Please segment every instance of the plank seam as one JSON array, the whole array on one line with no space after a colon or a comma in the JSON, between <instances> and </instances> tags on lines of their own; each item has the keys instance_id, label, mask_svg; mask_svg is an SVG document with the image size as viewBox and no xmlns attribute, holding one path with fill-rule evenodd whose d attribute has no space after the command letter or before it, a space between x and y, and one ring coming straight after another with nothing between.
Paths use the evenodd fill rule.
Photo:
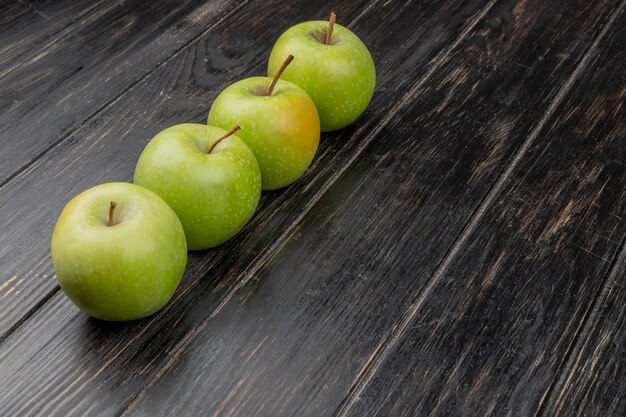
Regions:
<instances>
[{"instance_id":1,"label":"plank seam","mask_svg":"<svg viewBox=\"0 0 626 417\"><path fill-rule=\"evenodd\" d=\"M40 309L52 299L59 291L60 287L58 285L50 291L36 304L32 308L28 310L24 316L23 316L7 330L4 334L0 335L0 346L9 338L26 322Z\"/></svg>"},{"instance_id":2,"label":"plank seam","mask_svg":"<svg viewBox=\"0 0 626 417\"><path fill-rule=\"evenodd\" d=\"M66 141L81 128L92 120L106 109L112 106L124 96L130 90L147 79L158 69L175 58L182 52L225 20L246 5L251 0L242 0L235 8L231 9L207 28L184 43L170 54L133 82L90 114L84 119L69 129L66 133L50 144L7 177L0 182L0 190L21 174L30 168L41 158L46 154Z\"/></svg>"},{"instance_id":3,"label":"plank seam","mask_svg":"<svg viewBox=\"0 0 626 417\"><path fill-rule=\"evenodd\" d=\"M332 417L345 417L348 411L352 408L381 366L405 333L410 324L414 319L424 302L458 254L461 248L476 228L494 201L500 194L506 182L555 111L572 88L579 75L585 70L596 53L599 44L613 24L626 3L624 0L605 24L601 31L553 99L545 113L536 126L532 130L514 156L511 162L488 192L472 215L459 236L454 242L444 258L435 271L427 284L410 305L400 319L391 329L387 336L381 341L356 377L349 392L335 412Z\"/></svg>"},{"instance_id":4,"label":"plank seam","mask_svg":"<svg viewBox=\"0 0 626 417\"><path fill-rule=\"evenodd\" d=\"M615 281L622 265L626 260L626 237L624 237L617 253L612 262L612 264L605 275L590 305L585 313L567 350L562 361L562 365L558 371L542 397L534 416L546 416L548 406L559 400L562 396L563 390L573 376L580 359L580 355L589 335L593 319L597 317L602 306L601 300L604 300L611 284Z\"/></svg>"}]
</instances>

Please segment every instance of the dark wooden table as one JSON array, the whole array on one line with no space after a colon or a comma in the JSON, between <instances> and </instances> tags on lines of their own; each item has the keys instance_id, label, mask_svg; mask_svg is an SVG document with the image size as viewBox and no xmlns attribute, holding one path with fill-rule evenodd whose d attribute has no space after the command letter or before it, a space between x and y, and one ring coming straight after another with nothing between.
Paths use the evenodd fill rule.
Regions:
<instances>
[{"instance_id":1,"label":"dark wooden table","mask_svg":"<svg viewBox=\"0 0 626 417\"><path fill-rule=\"evenodd\" d=\"M349 1L144 1L2 1L0 17L0 416L299 416L324 417L401 416L625 416L626 405L626 4L624 0L529 1L525 0ZM49 240L56 219L66 202L78 192L102 182L130 181L137 157L149 139L162 128L182 122L204 122L212 100L229 82L264 73L271 45L284 29L300 21L325 18L331 10L369 46L378 68L378 85L370 107L357 123L341 131L323 135L317 158L303 179L281 191L264 193L258 212L240 235L215 250L191 253L186 274L172 301L153 317L129 324L110 324L88 318L70 303L56 283L49 255Z\"/></svg>"}]
</instances>

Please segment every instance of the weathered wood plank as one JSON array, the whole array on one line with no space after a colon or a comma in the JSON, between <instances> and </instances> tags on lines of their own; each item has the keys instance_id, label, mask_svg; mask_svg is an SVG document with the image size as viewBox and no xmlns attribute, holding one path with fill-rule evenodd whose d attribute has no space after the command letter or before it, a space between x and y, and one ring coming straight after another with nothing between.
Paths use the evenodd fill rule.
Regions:
<instances>
[{"instance_id":1,"label":"weathered wood plank","mask_svg":"<svg viewBox=\"0 0 626 417\"><path fill-rule=\"evenodd\" d=\"M140 1L106 2L100 7L90 11L81 21L20 65L6 67L0 82L0 187L65 138L69 134L157 66L190 41L243 6L246 2L188 0L182 1L159 0L147 2Z\"/></svg>"},{"instance_id":2,"label":"weathered wood plank","mask_svg":"<svg viewBox=\"0 0 626 417\"><path fill-rule=\"evenodd\" d=\"M418 415L441 416L535 416L559 372L600 288L626 234L626 167L626 111L623 106L626 95L626 79L623 66L626 35L626 18L623 4L599 47L600 52L589 55L569 94L512 172L492 205L486 209L454 258L443 264L397 326L405 331L389 339L395 343L384 347L363 372L340 416L399 416ZM580 380L568 380L566 390L545 416L599 415L609 417L623 416L624 339L619 340L619 320L623 318L623 307L616 298L606 313L614 314L607 325L595 328L596 334L580 353L579 360L582 368L573 372ZM601 386L600 375L608 378L606 386Z\"/></svg>"},{"instance_id":3,"label":"weathered wood plank","mask_svg":"<svg viewBox=\"0 0 626 417\"><path fill-rule=\"evenodd\" d=\"M356 164L341 178L341 180L324 195L324 200L305 217L305 223L300 230L313 230L312 217L333 213L333 210L342 209L341 202L350 192L355 185L361 183L364 174L370 172L372 166L379 162L383 168L387 168L392 157L379 158L385 154L380 152L391 152L396 149L395 147L405 145L413 154L418 151L415 148L415 126L408 124L406 107L419 92L427 95L421 88L426 84L422 82L415 85L409 77L400 77L399 74L405 75L415 64L424 60L423 64L434 55L441 44L437 42L451 42L449 35L440 40L442 27L447 29L444 32L459 29L459 21L450 22L449 16L445 19L443 14L437 16L436 19L415 18L402 21L407 25L422 22L426 27L418 35L422 35L422 44L416 41L412 36L406 41L406 33L412 33L406 30L402 33L403 38L400 37L400 33L390 34L387 37L381 35L389 31L384 31L384 27L375 33L379 35L380 43L377 44L381 51L383 47L387 47L385 52L388 62L395 67L393 72L388 69L387 80L395 79L400 93L408 93L401 98L399 108L406 110L398 113L395 110L389 116L370 112L366 115L375 121L363 120L348 133L344 132L329 137L346 139L345 144L330 143L327 140L323 147L320 161L331 163L326 169L320 168L319 162L301 184L306 184L304 190L293 187L281 193L269 193L269 198L265 198L259 218L236 241L221 248L220 257L212 258L208 253L198 254L181 292L185 298L179 298L177 310L167 310L153 320L123 326L114 326L112 328L91 320L85 320L83 316L73 314L73 310L62 297L53 297L41 312L29 322L27 327L22 328L7 341L1 354L0 363L7 367L0 375L12 375L1 382L5 385L14 388L13 392L20 392L16 387L28 387L34 394L26 400L29 401L27 408L21 410L34 413L38 410L35 405L47 404L46 412L57 412L58 414L69 414L68 410L95 410L95 406L102 414L113 414L116 401L128 397L118 396L119 392L128 389L130 392L138 386L128 388L147 375L152 377L159 365L165 361L169 364L167 351L172 348L171 355L178 357L181 347L185 347L186 340L192 340L199 335L205 338L209 336L205 333L198 333L193 326L211 316L211 312L218 306L229 285L232 288L232 283L239 280L239 273L244 270L250 276L254 276L256 269L245 269L245 261L257 259L258 254L261 262L268 258L264 254L269 246L270 251L280 247L284 240L283 235L279 235L278 244L273 243L276 239L278 232L264 237L258 237L254 243L263 245L256 246L242 239L264 231L280 231L280 228L271 229L270 226L284 222L283 225L291 224L289 218L298 219L311 210L310 206L337 176L342 173L344 168L337 168L336 161L350 161L361 149L357 149L360 142L373 140L367 133L368 128L378 134L371 136L382 140L383 137L396 137L399 132L402 139L394 144L387 142L384 148L372 146L373 149L366 148L366 155L356 159ZM521 115L509 123L520 130L528 129L533 117L541 113L558 89L559 85L563 80L558 76L569 72L589 43L590 39L578 40L576 43L566 36L565 39L557 40L554 36L546 36L547 40L554 40L556 46L552 46L557 51L567 51L574 54L564 59L561 57L557 60L555 58L547 58L549 62L540 64L530 75L520 69L515 70L512 57L502 68L488 60L488 67L506 73L509 68L511 73L507 79L512 84L520 88L513 93L512 100L525 96L517 109L532 108L535 104L540 108L537 111L533 110L526 116ZM428 147L434 149L434 138L440 141L442 137L459 139L462 145L456 148L445 148L438 154L439 151L427 156L421 162L431 162L428 169L422 168L419 172L421 175L440 171L433 170L438 157L443 161L446 155L449 157L456 152L457 158L459 155L470 156L474 154L472 152L480 153L486 149L493 149L493 142L482 144L478 140L489 136L474 137L473 141L463 137L461 127L450 122L458 117L468 123L470 134L480 132L480 125L487 119L487 111L491 111L491 115L499 113L492 108L481 108L481 106L488 107L489 98L503 97L507 88L500 89L498 94L486 97L484 102L472 93L467 93L460 101L446 101L447 93L456 91L453 88L455 85L450 78L448 84L440 82L447 78L439 76L439 90L435 86L428 90L437 92L435 99L431 97L430 102L418 104L416 114L433 109L433 103L444 105L438 111L442 112L451 106L460 106L463 98L480 108L484 119L473 121L469 115L462 114L458 108L435 123L436 127L426 126L420 135L424 134L429 140ZM258 292L253 292L248 286L241 293L249 298L242 300L245 303L240 309L256 308L256 313L270 314L274 317L281 315L283 306L271 311L263 308L263 302L270 304L278 300L287 305L293 304L295 295L285 299L274 298L277 295L270 287L275 284L289 284L284 277L279 281L271 278L271 272L263 268L263 275L269 274L264 281L259 283ZM410 187L414 177L413 166L407 165L401 169L397 165L392 165L392 168L374 175L379 175L378 182L387 185L389 182L404 181L404 187ZM314 281L310 286L308 281L300 284L313 292L300 294L305 298L304 302L309 303L316 300L307 300L307 297L317 297L317 301L326 300L326 307L334 307L336 300L331 294L334 289L317 285ZM493 176L489 177L493 180L502 167L498 165L500 155L491 155L487 161L495 163L486 167L475 159L470 159L470 163L463 168L469 174L469 171L478 171L478 177L489 175L488 169L494 169ZM460 210L468 213L453 212L456 208L451 202L449 207L441 204L441 201L436 206L431 198L424 201L425 205L431 204L425 212L412 207L409 213L418 215L427 214L441 216L439 209L449 210L457 216L469 215L471 204ZM392 94L394 83L385 84L377 97L384 97L384 100L379 99L372 110L381 111L395 109L398 100L390 104L390 98L396 98L398 93ZM128 172L120 169L124 167L115 160L123 155L119 150L121 140L112 145L115 154L103 160L113 164L113 167L102 176L112 172L119 177L114 179L128 179ZM598 12L596 8L593 13L588 9L583 17L590 18L585 27L591 37L604 22L606 15ZM441 187L436 188L433 177L424 182L420 191L414 192L406 191L401 196L408 197L416 194L427 196L429 192L436 199L442 196ZM445 70L444 73L449 77L455 67L448 61L449 54L438 56L432 64L435 69L428 78L438 75L437 70ZM125 130L115 131L106 119L94 122L97 133L107 133L107 141ZM109 147L92 144L92 148L82 148L83 154L90 160L79 168L85 168L85 166L97 159L96 153L110 150ZM190 107L176 109L181 112L179 114L191 114L200 120L203 112L199 109L199 100L190 103ZM461 51L471 58L472 54L481 50L480 42L475 42L483 37L474 38L474 42L468 42ZM494 129L491 132L487 126L485 133L499 132L498 136L502 140L510 139L509 134L512 131L495 129L493 122L485 123ZM281 203L273 208L281 208L286 210L286 213L275 215L272 209L270 217L265 209L278 199ZM551 75L556 86L546 88L546 84L542 84L540 75L542 71ZM60 155L65 151L59 151L58 154L52 156L56 161L73 161L78 154ZM540 44L541 36L539 34L532 40L532 35L526 34L525 36L531 36L531 39L520 47L533 49L532 46ZM405 55L405 48L412 45L428 46L416 54ZM483 82L497 85L506 76L499 73ZM384 245L394 245L389 238L380 243L379 251L393 250L393 247ZM346 276L335 277L330 284L340 284L339 278L349 280L354 287L356 277ZM378 214L396 206L397 201L385 207L384 202L380 204L374 214ZM192 375L201 378L209 365L188 369L199 371ZM82 367L77 373L75 369L67 371L66 366L73 366L77 362L90 365L89 367ZM58 193L62 198L53 196L57 199L53 201L61 201L74 191L63 188L63 191ZM334 236L346 236L348 227L346 217L343 217L342 233L337 233ZM218 276L225 272L232 272L220 281L204 275L207 274ZM47 185L63 187L65 184L58 178L47 183ZM332 343L338 339L326 334L325 339L312 347L323 345L322 342L327 341ZM346 260L346 262L371 262L373 260L361 259L359 256ZM389 51L388 45L395 40L403 47ZM502 155L509 156L518 143L511 144L511 148L502 150ZM501 110L500 116L515 109L515 103L509 103L506 110ZM418 122L419 129L429 124L423 118L421 120L413 114L412 115ZM191 83L172 78L166 85L181 83L187 86ZM459 167L450 161L440 162L439 167ZM288 248L279 252L274 262L289 254ZM243 261L224 257L225 253L236 253ZM76 166L65 167L65 173L81 172ZM175 118L173 108L161 107L156 112L162 112L167 108L170 112L168 117ZM238 307L235 305L237 298L233 299L224 308L229 310ZM477 150L462 151L463 147L477 143ZM435 224L426 216L420 220L422 225ZM228 327L238 330L235 322L226 318ZM490 32L488 25L486 33L483 33L484 38L490 40L494 32ZM489 23L499 30L499 19L491 19ZM364 309L364 317L376 317L375 313ZM353 370L358 366L349 362L353 360L349 355L348 364L344 365ZM45 357L36 353L45 347L48 351ZM271 295L264 300L261 292L265 288L265 295L269 289ZM220 354L233 347L226 342ZM384 13L377 15L377 20L371 19L367 21L370 26L382 16ZM44 219L40 224L42 230L50 225ZM41 162L44 168L50 168L54 166L46 161ZM291 203L303 194L310 198ZM515 84L513 75L522 78L524 81ZM297 351L289 350L285 354L297 357ZM327 237L319 242L328 244L334 242ZM347 203L349 208L354 208L354 197ZM416 156L406 157L400 163L406 163ZM320 209L332 203L334 206L321 212ZM196 62L192 54L185 63ZM532 97L532 94L540 91L544 96ZM541 27L541 22L530 26L537 31L537 27ZM47 172L34 166L33 172ZM195 350L203 348L198 343L193 344ZM417 74L423 73L427 70L418 67ZM523 87L531 87L527 97ZM398 247L409 243L406 239L398 244ZM11 353L21 350L19 357L13 356ZM264 327L265 331L274 329L276 324L269 327ZM173 99L166 104L172 106L177 103ZM88 184L95 179L90 177L83 183ZM175 73L179 67L170 68L170 73ZM12 404L20 404L22 407L27 401L20 403L19 399ZM224 323L223 313L216 317ZM377 39L365 39L368 42L377 43ZM161 331L158 333L152 331L156 325ZM6 358L18 358L9 364ZM193 380L185 378L185 383L192 384ZM453 62L463 61L455 55ZM335 222L333 218L326 217L325 221ZM132 139L131 135L124 137L126 142ZM436 183L445 187L448 181ZM437 136L428 137L429 133L439 133ZM96 168L108 167L105 165L96 164ZM384 194L394 201L393 194ZM255 338L259 333L258 330L251 334ZM245 250L257 250L252 255ZM557 64L561 65L561 72L557 71ZM22 183L22 187L32 184L28 182ZM130 353L125 348L134 346ZM185 365L180 362L174 361L180 367ZM286 194L290 199L280 200ZM440 239L440 236L430 235L434 239ZM264 38L260 42L268 42L269 38ZM317 187L315 193L306 194ZM130 105L138 103L139 101L130 101ZM471 81L472 72L467 69ZM394 174L401 173L399 178L394 177ZM300 345L302 349L308 349L306 345ZM408 13L402 8L399 13ZM356 344L356 349L365 350ZM158 390L158 386L152 387L151 390ZM522 60L520 64L531 64ZM453 129L456 133L451 133L447 129ZM331 158L329 155L338 155L339 157ZM294 265L292 260L284 262ZM371 155L370 152L376 151L378 154ZM467 191L470 195L476 189ZM376 56L384 56L382 51ZM90 175L93 175L93 171L86 171ZM308 304L311 314L312 304ZM373 324L376 327L378 324L375 319ZM44 390L43 396L40 394L42 387ZM452 124L445 128L444 123ZM420 240L423 243L428 243L428 240ZM359 298L354 296L357 305ZM515 49L514 46L509 46L508 49ZM189 109L196 109L195 112L190 112ZM478 166L483 166L483 169L476 169ZM297 282L291 284L291 290ZM389 300L390 304L398 300ZM396 58L403 58L395 63ZM425 194L420 194L420 191L425 190ZM350 234L355 234L350 227ZM257 260L252 265L259 265ZM511 127L505 123L504 128ZM371 179L366 183L372 185ZM253 407L254 404L248 404L248 407ZM262 67L254 67L261 71ZM364 201L362 205L372 201ZM279 291L287 291L288 287ZM53 387L49 391L44 388ZM52 393L51 398L45 396ZM453 234L454 225L450 230ZM317 284L321 283L318 276ZM258 361L253 355L252 360ZM533 82L539 84L533 87ZM155 89L158 92L158 82ZM377 126L383 126L379 131ZM304 206L301 201L307 201ZM281 268L287 268L284 263ZM365 266L365 268L371 267L371 264ZM298 311L302 313L305 307ZM501 10L496 17L503 13ZM289 241L288 246L294 245ZM451 11L449 7L447 10L449 14ZM85 153L85 149L92 151ZM332 225L325 230L332 229ZM511 14L502 14L509 17ZM397 121L396 118L401 118L401 121ZM321 392L324 388L319 386ZM187 89L192 92L197 90ZM448 196L448 191L443 196ZM397 235L397 230L392 230ZM376 337L372 332L371 337ZM145 122L147 126L150 120ZM159 129L153 126L149 128ZM285 339L288 342L293 339ZM215 322L211 321L212 327ZM194 74L196 76L202 71ZM463 189L459 187L456 191ZM344 368L337 369L338 372Z\"/></svg>"},{"instance_id":4,"label":"weathered wood plank","mask_svg":"<svg viewBox=\"0 0 626 417\"><path fill-rule=\"evenodd\" d=\"M574 349L570 362L561 377L542 415L547 416L580 416L591 417L622 416L626 407L625 383L626 379L626 249L622 248L621 256L615 265L609 278L605 289L596 302L596 306L582 332L580 341Z\"/></svg>"},{"instance_id":5,"label":"weathered wood plank","mask_svg":"<svg viewBox=\"0 0 626 417\"><path fill-rule=\"evenodd\" d=\"M468 24L473 25L487 3L451 2L443 12L440 4L411 4L401 7L391 4L348 2L337 8L338 14L355 23L353 27L371 47L377 61L386 64L379 67L379 90L366 117L350 128L326 137L315 164L303 180L286 190L266 194L258 215L240 236L218 249L192 255L187 275L173 303L152 319L117 327L109 327L85 318L62 295L52 297L27 325L7 340L0 355L2 383L12 388L0 401L0 410L36 413L47 403L46 414L84 411L114 414L113 408L122 406L142 384L157 372L169 349L185 338L194 324L211 313L240 281L240 271L264 260L284 239L294 221L301 217L362 149L369 139L367 133L389 122L398 104L394 97L410 88L414 80L404 74L411 73L418 77L438 67ZM77 137L44 158L0 192L3 200L11 205L2 209L9 216L5 224L11 228L17 218L22 222L3 238L13 243L36 232L49 233L62 204L76 191L103 180L128 180L131 176L135 158L151 135L169 124L190 120L203 121L208 110L207 97L214 97L225 84L246 75L263 72L268 49L279 34L292 22L302 19L302 12L321 19L328 12L319 5L303 1L277 15L275 4L269 2L243 11L238 20L223 23L183 54L179 61L169 63L119 101L122 111L113 109L78 131ZM25 240L3 259L21 258L16 264L24 267L32 257L42 265L31 274L46 275L40 283L24 280L19 302L26 305L54 286L49 263L44 256L48 249L36 240ZM36 210L24 209L30 199L21 192L26 188L31 190L30 197L44 190L50 201L58 201L59 208L43 205ZM396 32L375 24L381 16L398 23ZM45 371L38 353L43 345L47 351ZM136 113L133 118L120 120L118 115L130 111ZM5 297L11 305L2 308L12 312L16 297ZM40 244L39 250L22 257L34 244ZM127 365L144 360L141 370ZM187 314L202 303L194 318ZM144 102L161 104L146 108ZM67 176L78 183L68 185ZM15 315L7 321L15 323ZM104 383L106 393L99 389Z\"/></svg>"},{"instance_id":6,"label":"weathered wood plank","mask_svg":"<svg viewBox=\"0 0 626 417\"><path fill-rule=\"evenodd\" d=\"M428 285L429 279L498 177L505 170L506 162L522 158L538 121L547 120L546 111L551 111L569 90L572 71L587 67L588 60L579 60L613 14L615 3L597 4L597 9L582 8L583 3L564 5L504 3L497 6L431 79L410 92L408 103L356 161L305 216L295 232L268 262L247 272L252 280L198 326L172 350L165 365L123 415L168 415L183 412L193 415L279 415L316 416L333 414L377 347L386 339L416 296ZM535 144L540 153L546 146L541 140ZM202 303L189 313L202 310Z\"/></svg>"},{"instance_id":7,"label":"weathered wood plank","mask_svg":"<svg viewBox=\"0 0 626 417\"><path fill-rule=\"evenodd\" d=\"M0 1L0 80L13 69L19 66L72 31L84 24L85 18L89 18L107 8L118 6L116 2L78 0L61 0L45 2L9 1Z\"/></svg>"},{"instance_id":8,"label":"weathered wood plank","mask_svg":"<svg viewBox=\"0 0 626 417\"><path fill-rule=\"evenodd\" d=\"M626 407L626 316L626 248L622 242L620 254L584 326L563 371L550 396L546 396L543 416L622 416ZM623 105L626 100L626 70L623 64L626 57L626 30L622 29L621 36L615 39L611 48L599 62L593 83L594 90L588 89L590 97L587 101L582 101L574 116L589 112L595 117L594 122L608 130L609 117L615 118L616 140L620 146L615 154L606 156L622 167L626 156L626 114ZM610 229L595 227L587 232L596 240L605 240L616 246L618 237L612 234ZM622 211L615 210L603 213L624 226L625 212L622 201ZM589 132L586 136L593 139L598 128L593 132ZM588 250L583 241L578 243ZM622 17L622 28L626 23ZM622 190L626 182L622 181ZM611 116L611 110L616 112Z\"/></svg>"}]
</instances>

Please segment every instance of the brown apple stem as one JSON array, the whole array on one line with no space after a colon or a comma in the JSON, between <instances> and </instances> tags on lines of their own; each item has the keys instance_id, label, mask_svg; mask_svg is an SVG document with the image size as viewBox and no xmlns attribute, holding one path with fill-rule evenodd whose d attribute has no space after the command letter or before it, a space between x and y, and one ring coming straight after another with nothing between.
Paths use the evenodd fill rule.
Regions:
<instances>
[{"instance_id":1,"label":"brown apple stem","mask_svg":"<svg viewBox=\"0 0 626 417\"><path fill-rule=\"evenodd\" d=\"M289 55L285 60L275 75L270 86L267 91L267 96L271 96L274 88L278 80L288 65L293 61L294 57L293 55Z\"/></svg>"},{"instance_id":2,"label":"brown apple stem","mask_svg":"<svg viewBox=\"0 0 626 417\"><path fill-rule=\"evenodd\" d=\"M214 149L217 145L217 144L226 139L242 128L238 124L231 129L231 130L221 137L214 142L210 148L207 153L211 154Z\"/></svg>"},{"instance_id":3,"label":"brown apple stem","mask_svg":"<svg viewBox=\"0 0 626 417\"><path fill-rule=\"evenodd\" d=\"M333 12L331 12L331 16L330 14L328 29L326 35L325 43L326 45L330 45L331 44L333 29L336 18L336 14Z\"/></svg>"},{"instance_id":4,"label":"brown apple stem","mask_svg":"<svg viewBox=\"0 0 626 417\"><path fill-rule=\"evenodd\" d=\"M115 224L114 218L113 217L115 208L117 207L117 204L111 200L108 215L108 219L107 226L114 226Z\"/></svg>"}]
</instances>

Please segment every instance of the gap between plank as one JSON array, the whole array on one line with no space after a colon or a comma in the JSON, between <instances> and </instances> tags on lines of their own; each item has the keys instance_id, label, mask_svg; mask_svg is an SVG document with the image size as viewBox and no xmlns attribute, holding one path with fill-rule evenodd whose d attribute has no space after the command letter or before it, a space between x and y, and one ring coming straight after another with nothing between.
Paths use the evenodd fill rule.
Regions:
<instances>
[{"instance_id":1,"label":"gap between plank","mask_svg":"<svg viewBox=\"0 0 626 417\"><path fill-rule=\"evenodd\" d=\"M580 361L580 355L586 341L585 337L591 332L590 326L593 318L597 317L602 306L601 300L604 299L606 293L611 283L615 281L622 265L626 260L626 237L624 237L610 268L605 275L592 301L576 331L573 339L565 354L560 368L542 397L534 416L546 416L548 406L556 401L560 399L564 387L568 385L574 375L577 366Z\"/></svg>"},{"instance_id":2,"label":"gap between plank","mask_svg":"<svg viewBox=\"0 0 626 417\"><path fill-rule=\"evenodd\" d=\"M170 54L159 62L152 68L137 79L82 120L71 128L64 134L50 144L7 177L0 181L0 191L15 178L30 168L41 158L46 154L64 142L83 126L92 120L106 109L113 105L125 95L129 91L148 78L158 69L170 61L200 38L204 36L216 26L238 11L251 0L243 0L235 7L221 17L208 27L184 43Z\"/></svg>"},{"instance_id":3,"label":"gap between plank","mask_svg":"<svg viewBox=\"0 0 626 417\"><path fill-rule=\"evenodd\" d=\"M333 415L333 417L345 417L379 369L382 364L392 351L416 316L422 305L434 288L484 216L488 209L499 195L504 185L552 115L568 93L579 76L587 67L597 51L599 44L623 9L626 0L624 0L606 23L599 34L555 96L539 123L535 126L514 156L507 168L502 174L475 211L459 236L455 241L425 287L418 295L389 333L379 344L356 377L351 389Z\"/></svg>"},{"instance_id":4,"label":"gap between plank","mask_svg":"<svg viewBox=\"0 0 626 417\"><path fill-rule=\"evenodd\" d=\"M30 309L15 323L0 336L0 346L9 338L27 321L41 308L59 292L60 286L57 285L50 291L38 302Z\"/></svg>"},{"instance_id":5,"label":"gap between plank","mask_svg":"<svg viewBox=\"0 0 626 417\"><path fill-rule=\"evenodd\" d=\"M278 250L282 247L297 228L300 222L326 192L343 174L371 143L373 139L393 118L397 113L413 100L416 93L421 87L449 57L451 52L461 43L479 22L499 0L491 0L480 13L475 16L451 45L443 50L434 58L431 68L411 88L388 114L359 145L355 152L350 158L320 189L303 208L297 217L262 255L252 262L253 266L243 272L243 278L229 290L218 306L195 328L185 335L177 345L171 349L169 358L156 374L139 389L137 395L129 401L125 406L116 417L126 417L145 395L148 390L170 369L174 366L177 360L198 335L205 329L208 324L235 295L243 287L253 279L255 273L274 257ZM360 13L354 20L358 20L363 13ZM358 135L363 129L359 129L354 135ZM370 5L364 12L371 9ZM380 1L375 0L372 5Z\"/></svg>"}]
</instances>

